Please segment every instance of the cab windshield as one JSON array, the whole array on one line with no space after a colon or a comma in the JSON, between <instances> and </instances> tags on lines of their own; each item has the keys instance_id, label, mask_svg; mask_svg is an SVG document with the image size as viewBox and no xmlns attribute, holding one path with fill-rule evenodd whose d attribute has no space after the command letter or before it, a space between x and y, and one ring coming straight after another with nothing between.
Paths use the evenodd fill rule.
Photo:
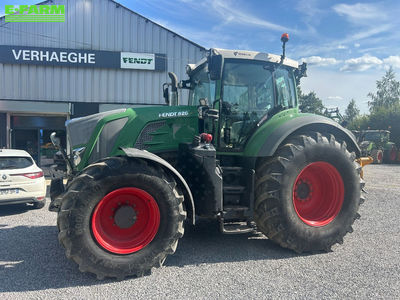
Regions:
<instances>
[{"instance_id":1,"label":"cab windshield","mask_svg":"<svg viewBox=\"0 0 400 300\"><path fill-rule=\"evenodd\" d=\"M381 132L366 132L363 137L363 140L370 141L378 142L382 140L387 138L385 133Z\"/></svg>"},{"instance_id":2,"label":"cab windshield","mask_svg":"<svg viewBox=\"0 0 400 300\"><path fill-rule=\"evenodd\" d=\"M290 108L296 106L296 98L294 78L292 70L283 66L274 65L264 62L255 61L225 60L222 82L222 109L221 114L223 118L223 123L221 127L221 136L224 137L219 145L230 148L240 148L245 142L251 133L251 130L262 120L280 110Z\"/></svg>"}]
</instances>

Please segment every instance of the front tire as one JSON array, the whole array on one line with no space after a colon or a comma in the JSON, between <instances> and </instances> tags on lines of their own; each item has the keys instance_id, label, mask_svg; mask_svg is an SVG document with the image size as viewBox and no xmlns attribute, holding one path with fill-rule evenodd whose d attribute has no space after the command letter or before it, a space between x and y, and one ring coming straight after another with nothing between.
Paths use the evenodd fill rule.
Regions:
<instances>
[{"instance_id":1,"label":"front tire","mask_svg":"<svg viewBox=\"0 0 400 300\"><path fill-rule=\"evenodd\" d=\"M175 252L179 238L183 236L184 230L183 225L186 215L183 206L183 197L173 177L166 173L162 167L143 160L118 157L105 159L88 167L70 183L63 197L60 211L58 215L59 235L59 241L65 248L67 257L78 263L80 271L93 273L100 279L111 277L122 279L129 275L141 276L150 272L151 268L161 266L167 255Z\"/></svg>"},{"instance_id":2,"label":"front tire","mask_svg":"<svg viewBox=\"0 0 400 300\"><path fill-rule=\"evenodd\" d=\"M260 163L256 171L256 203L255 220L258 228L270 239L283 247L291 249L299 253L306 251L329 251L332 245L343 242L343 238L348 232L352 232L352 225L355 219L359 218L358 209L360 204L363 200L360 195L363 184L359 175L361 168L354 160L356 156L348 151L345 143L338 143L333 135L328 138L318 133L312 133L308 135L300 135L290 139L288 143L279 148L275 156L271 159L266 159Z\"/></svg>"},{"instance_id":3,"label":"front tire","mask_svg":"<svg viewBox=\"0 0 400 300\"><path fill-rule=\"evenodd\" d=\"M371 151L371 156L373 159L373 164L382 164L384 155L382 150L380 149L375 149Z\"/></svg>"}]
</instances>

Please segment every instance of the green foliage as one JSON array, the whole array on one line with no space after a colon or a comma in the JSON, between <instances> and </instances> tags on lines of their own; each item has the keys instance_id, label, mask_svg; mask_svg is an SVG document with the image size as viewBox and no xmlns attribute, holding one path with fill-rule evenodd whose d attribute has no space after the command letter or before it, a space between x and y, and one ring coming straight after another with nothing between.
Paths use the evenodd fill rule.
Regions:
<instances>
[{"instance_id":1,"label":"green foliage","mask_svg":"<svg viewBox=\"0 0 400 300\"><path fill-rule=\"evenodd\" d=\"M369 121L370 121L369 117L371 117L368 115L357 116L348 126L348 129L353 130L361 130L368 129L369 125Z\"/></svg>"},{"instance_id":2,"label":"green foliage","mask_svg":"<svg viewBox=\"0 0 400 300\"><path fill-rule=\"evenodd\" d=\"M400 82L395 79L395 73L392 67L384 74L381 80L376 81L376 86L377 90L376 94L370 92L368 95L371 99L369 103L370 111L373 112L382 108L387 108L389 109L398 105L400 105Z\"/></svg>"},{"instance_id":3,"label":"green foliage","mask_svg":"<svg viewBox=\"0 0 400 300\"><path fill-rule=\"evenodd\" d=\"M323 104L322 105L322 100L317 97L315 92L313 91L312 91L307 94L303 94L301 90L300 86L298 86L298 90L299 106L300 111L304 113L311 113L323 115L323 112L325 108Z\"/></svg>"},{"instance_id":4,"label":"green foliage","mask_svg":"<svg viewBox=\"0 0 400 300\"><path fill-rule=\"evenodd\" d=\"M345 111L344 119L349 123L356 119L359 115L360 111L358 108L354 99L351 99Z\"/></svg>"}]
</instances>

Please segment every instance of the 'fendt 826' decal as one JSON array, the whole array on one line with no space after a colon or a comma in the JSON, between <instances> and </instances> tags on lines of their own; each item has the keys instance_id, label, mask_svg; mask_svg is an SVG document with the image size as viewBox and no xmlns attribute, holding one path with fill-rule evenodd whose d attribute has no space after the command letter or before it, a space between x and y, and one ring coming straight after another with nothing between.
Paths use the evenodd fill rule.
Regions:
<instances>
[{"instance_id":1,"label":"'fendt 826' decal","mask_svg":"<svg viewBox=\"0 0 400 300\"><path fill-rule=\"evenodd\" d=\"M187 111L181 111L177 112L169 112L159 113L159 118L164 118L179 117L188 116L189 114L189 112Z\"/></svg>"}]
</instances>

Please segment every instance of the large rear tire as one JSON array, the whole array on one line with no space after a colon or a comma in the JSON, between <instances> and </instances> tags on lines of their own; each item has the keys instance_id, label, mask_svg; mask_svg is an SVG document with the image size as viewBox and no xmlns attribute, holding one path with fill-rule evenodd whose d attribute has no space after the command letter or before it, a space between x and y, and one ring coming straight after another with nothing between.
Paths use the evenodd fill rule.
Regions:
<instances>
[{"instance_id":1,"label":"large rear tire","mask_svg":"<svg viewBox=\"0 0 400 300\"><path fill-rule=\"evenodd\" d=\"M397 149L395 145L393 145L389 148L391 149L384 150L383 155L383 163L387 164L391 164L396 163L397 157Z\"/></svg>"},{"instance_id":2,"label":"large rear tire","mask_svg":"<svg viewBox=\"0 0 400 300\"><path fill-rule=\"evenodd\" d=\"M167 255L175 252L179 238L183 236L184 230L183 225L186 215L183 205L183 197L173 177L167 174L162 167L143 160L118 157L105 159L88 167L68 185L67 190L62 200L61 210L58 214L59 240L66 250L66 256L78 264L81 271L93 273L100 279L111 277L122 279L129 275L141 276L150 272L151 268L161 266Z\"/></svg>"},{"instance_id":3,"label":"large rear tire","mask_svg":"<svg viewBox=\"0 0 400 300\"><path fill-rule=\"evenodd\" d=\"M256 171L256 203L255 220L258 228L270 239L283 247L291 249L299 253L306 251L330 250L332 245L343 242L343 238L348 232L352 232L352 225L355 219L359 218L358 209L360 204L363 200L360 195L364 184L359 175L361 167L354 161L355 157L354 153L349 153L344 142L338 143L333 135L328 138L318 133L312 133L308 135L300 135L293 138L280 148L272 159L263 159Z\"/></svg>"}]
</instances>

